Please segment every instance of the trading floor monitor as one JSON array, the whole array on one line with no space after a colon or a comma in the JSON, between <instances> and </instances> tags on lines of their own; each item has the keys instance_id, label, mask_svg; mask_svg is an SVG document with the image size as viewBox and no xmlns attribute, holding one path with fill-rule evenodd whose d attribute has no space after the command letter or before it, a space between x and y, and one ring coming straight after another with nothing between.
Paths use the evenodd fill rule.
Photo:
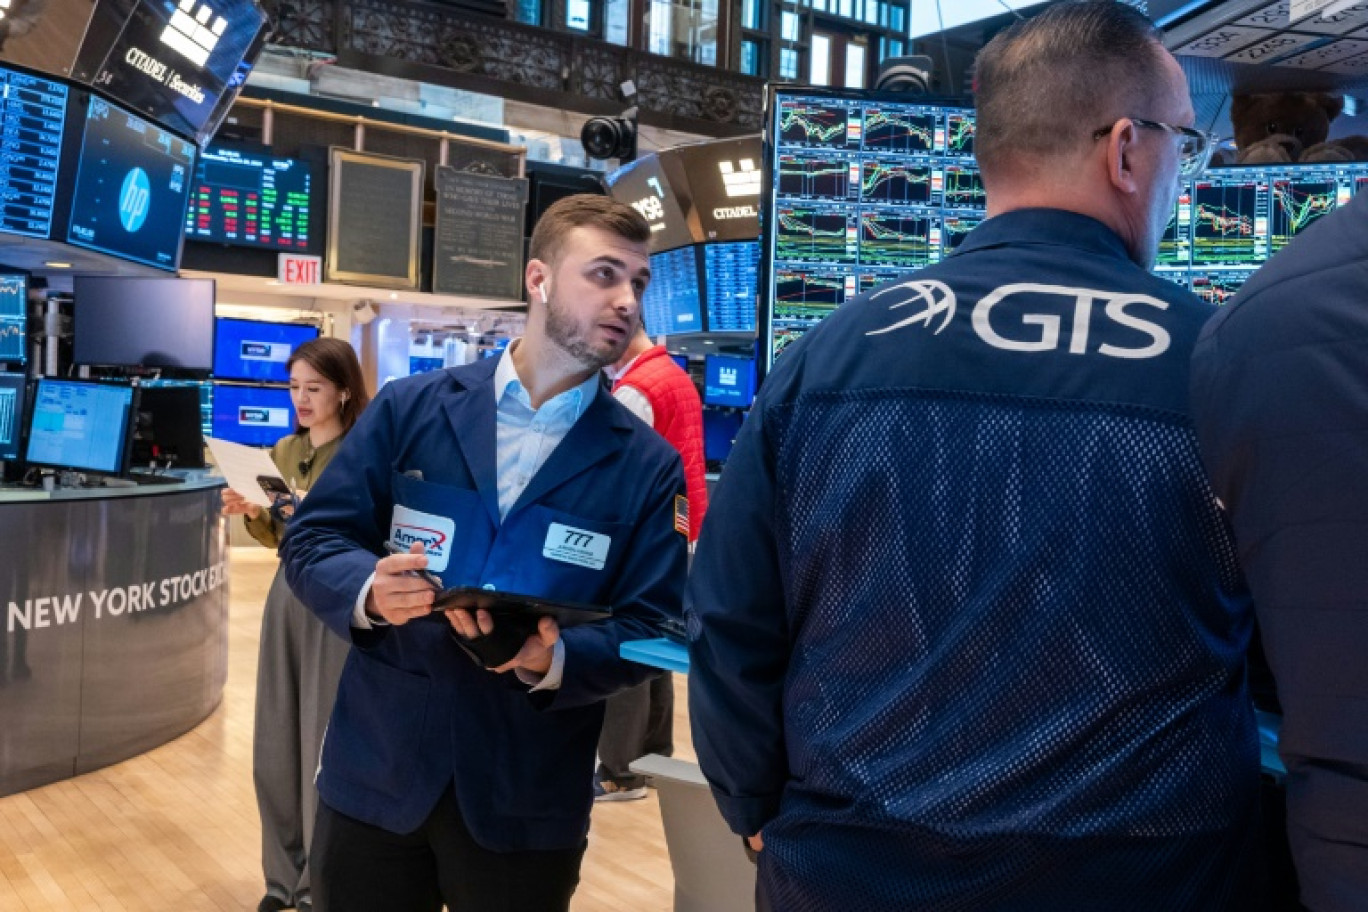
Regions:
<instances>
[{"instance_id":1,"label":"trading floor monitor","mask_svg":"<svg viewBox=\"0 0 1368 912\"><path fill-rule=\"evenodd\" d=\"M22 453L21 443L25 420L27 377L20 373L0 372L0 461L11 461L18 460Z\"/></svg>"},{"instance_id":2,"label":"trading floor monitor","mask_svg":"<svg viewBox=\"0 0 1368 912\"><path fill-rule=\"evenodd\" d=\"M135 390L131 385L41 378L38 382L30 417L26 461L31 465L121 475L126 469L129 452L129 433Z\"/></svg>"}]
</instances>

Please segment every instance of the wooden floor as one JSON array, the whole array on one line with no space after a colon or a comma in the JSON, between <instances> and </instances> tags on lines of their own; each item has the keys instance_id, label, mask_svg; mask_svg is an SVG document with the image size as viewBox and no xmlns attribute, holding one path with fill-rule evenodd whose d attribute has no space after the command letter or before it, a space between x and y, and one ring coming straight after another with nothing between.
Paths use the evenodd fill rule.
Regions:
<instances>
[{"instance_id":1,"label":"wooden floor","mask_svg":"<svg viewBox=\"0 0 1368 912\"><path fill-rule=\"evenodd\" d=\"M243 547L232 551L229 673L222 705L196 729L160 748L126 762L63 782L0 799L0 911L45 912L49 910L254 910L263 890L259 865L259 829L251 775L252 717L261 605L275 569L275 557L264 549ZM646 912L670 910L673 884L656 798L653 791L645 800L597 805L573 912ZM678 680L676 719L677 756L691 758L683 682Z\"/></svg>"}]
</instances>

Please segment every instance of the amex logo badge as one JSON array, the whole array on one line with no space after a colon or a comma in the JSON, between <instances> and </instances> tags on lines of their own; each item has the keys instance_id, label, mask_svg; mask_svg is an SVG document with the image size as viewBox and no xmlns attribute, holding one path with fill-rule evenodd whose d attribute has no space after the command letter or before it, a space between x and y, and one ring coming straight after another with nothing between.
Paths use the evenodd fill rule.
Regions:
<instances>
[{"instance_id":1,"label":"amex logo badge","mask_svg":"<svg viewBox=\"0 0 1368 912\"><path fill-rule=\"evenodd\" d=\"M202 68L226 30L227 22L224 17L216 15L208 3L198 3L194 0L181 0L160 38L161 42Z\"/></svg>"}]
</instances>

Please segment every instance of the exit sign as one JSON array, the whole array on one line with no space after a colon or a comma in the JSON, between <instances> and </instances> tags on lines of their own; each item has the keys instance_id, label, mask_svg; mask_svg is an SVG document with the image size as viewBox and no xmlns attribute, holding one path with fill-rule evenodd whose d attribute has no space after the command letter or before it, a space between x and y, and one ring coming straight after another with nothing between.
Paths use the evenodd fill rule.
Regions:
<instances>
[{"instance_id":1,"label":"exit sign","mask_svg":"<svg viewBox=\"0 0 1368 912\"><path fill-rule=\"evenodd\" d=\"M310 285L319 284L322 279L322 257L292 254L282 252L278 254L278 279L282 284L295 285Z\"/></svg>"}]
</instances>

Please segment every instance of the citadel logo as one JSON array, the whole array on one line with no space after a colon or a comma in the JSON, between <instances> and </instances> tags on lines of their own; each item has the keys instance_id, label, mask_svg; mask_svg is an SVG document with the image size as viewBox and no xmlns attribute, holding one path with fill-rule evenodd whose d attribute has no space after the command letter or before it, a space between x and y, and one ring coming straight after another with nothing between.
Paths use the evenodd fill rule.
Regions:
<instances>
[{"instance_id":1,"label":"citadel logo","mask_svg":"<svg viewBox=\"0 0 1368 912\"><path fill-rule=\"evenodd\" d=\"M728 198L759 196L761 191L761 173L751 158L742 159L736 164L728 160L718 161L718 168L721 173L725 191Z\"/></svg>"},{"instance_id":2,"label":"citadel logo","mask_svg":"<svg viewBox=\"0 0 1368 912\"><path fill-rule=\"evenodd\" d=\"M160 37L161 42L176 51L199 67L203 67L222 37L227 25L226 18L217 15L207 3L196 4L196 0L181 0Z\"/></svg>"},{"instance_id":3,"label":"citadel logo","mask_svg":"<svg viewBox=\"0 0 1368 912\"><path fill-rule=\"evenodd\" d=\"M908 295L906 299L890 306L890 311L910 305L922 305L920 310L892 325L879 330L870 331L866 335L878 335L894 331L916 323L921 323L930 328L934 319L941 317L940 326L934 330L933 334L938 334L946 328L955 315L957 304L955 293L944 283L933 280L913 280L884 288L874 293L871 301L893 292L903 291Z\"/></svg>"}]
</instances>

